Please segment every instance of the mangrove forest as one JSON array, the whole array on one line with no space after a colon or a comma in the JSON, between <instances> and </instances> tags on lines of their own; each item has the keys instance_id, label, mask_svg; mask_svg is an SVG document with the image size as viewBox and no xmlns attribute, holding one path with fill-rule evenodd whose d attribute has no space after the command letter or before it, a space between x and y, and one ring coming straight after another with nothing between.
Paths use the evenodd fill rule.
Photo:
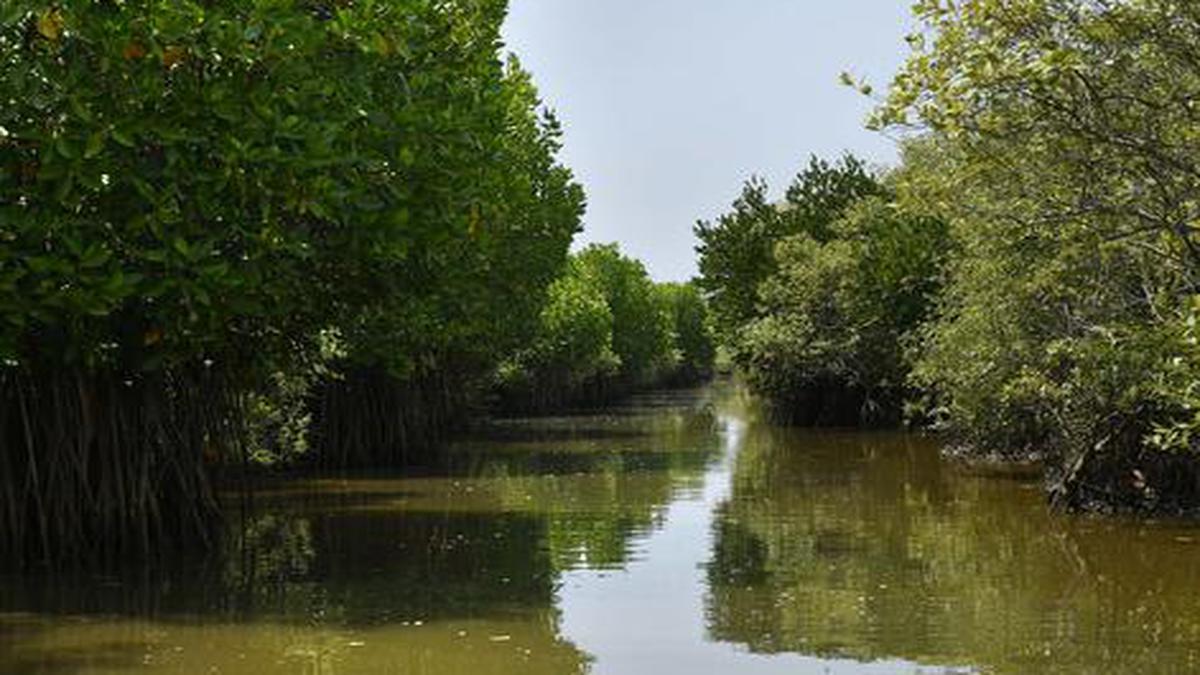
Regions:
<instances>
[{"instance_id":1,"label":"mangrove forest","mask_svg":"<svg viewBox=\"0 0 1200 675\"><path fill-rule=\"evenodd\" d=\"M828 151L820 128L762 130L753 111L790 84L763 84L763 101L738 101L737 138L654 110L722 105L736 83L791 72L757 52L780 42L730 20L733 11L792 34L788 46L824 50L883 10L870 3L701 2L649 7L519 0L0 0L0 674L170 672L491 674L1190 672L1200 660L1200 174L1200 4L1182 0L905 0L890 73L824 72L831 93L869 111L855 129L888 149ZM700 54L742 65L712 72L698 95L691 79L645 81L659 60L692 77ZM695 195L690 220L645 227L615 214L669 214L679 194ZM738 167L728 193L712 194L708 145ZM787 147L791 179L782 182L766 147ZM746 150L763 153L763 174L741 174ZM667 140L666 128L693 134L686 150ZM599 43L612 59L583 58Z\"/></svg>"},{"instance_id":2,"label":"mangrove forest","mask_svg":"<svg viewBox=\"0 0 1200 675\"><path fill-rule=\"evenodd\" d=\"M920 2L914 8L925 29L909 37L912 53L868 123L903 139L899 165L875 171L855 156L812 160L775 203L761 181L750 181L728 215L697 225L702 287L712 299L717 331L748 383L783 421L823 425L894 425L903 421L942 432L951 452L971 459L1041 462L1052 502L1065 508L1180 513L1200 508L1200 355L1197 331L1200 230L1194 210L1200 193L1195 164L1198 125L1191 110L1200 78L1195 62L1200 11L1187 2ZM870 95L872 87L844 74L844 82Z\"/></svg>"}]
</instances>

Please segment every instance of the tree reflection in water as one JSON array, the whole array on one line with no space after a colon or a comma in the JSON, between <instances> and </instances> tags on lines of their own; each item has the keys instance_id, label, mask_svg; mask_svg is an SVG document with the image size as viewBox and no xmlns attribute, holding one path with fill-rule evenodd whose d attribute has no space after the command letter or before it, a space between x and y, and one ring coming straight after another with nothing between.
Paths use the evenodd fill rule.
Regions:
<instances>
[{"instance_id":1,"label":"tree reflection in water","mask_svg":"<svg viewBox=\"0 0 1200 675\"><path fill-rule=\"evenodd\" d=\"M714 549L707 572L709 631L714 639L744 644L757 653L787 652L864 660L899 658L927 664L956 664L1004 672L1158 672L1164 664L1196 664L1200 656L1200 569L1195 564L1194 531L1181 526L1053 515L1042 501L1040 486L1013 477L983 476L941 460L931 440L904 434L797 431L750 425L736 460L731 497L718 507L714 525Z\"/></svg>"},{"instance_id":2,"label":"tree reflection in water","mask_svg":"<svg viewBox=\"0 0 1200 675\"><path fill-rule=\"evenodd\" d=\"M587 672L591 658L561 635L555 592L564 571L579 567L614 570L628 562L635 538L660 526L665 506L681 491L695 489L718 450L711 413L690 394L644 398L636 407L600 415L502 422L451 448L440 465L397 475L376 474L274 482L264 486L243 510L232 512L223 547L208 558L68 578L32 575L0 581L0 673L123 672L156 665L175 672L318 673L352 672L569 674Z\"/></svg>"}]
</instances>

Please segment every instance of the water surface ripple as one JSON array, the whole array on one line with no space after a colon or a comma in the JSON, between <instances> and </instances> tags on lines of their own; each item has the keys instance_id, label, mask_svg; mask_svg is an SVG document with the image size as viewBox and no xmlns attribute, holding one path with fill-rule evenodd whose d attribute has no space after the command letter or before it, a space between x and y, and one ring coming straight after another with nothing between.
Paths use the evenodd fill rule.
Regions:
<instances>
[{"instance_id":1,"label":"water surface ripple","mask_svg":"<svg viewBox=\"0 0 1200 675\"><path fill-rule=\"evenodd\" d=\"M743 393L728 384L697 390L646 395L601 414L498 421L452 446L441 465L395 474L337 476L273 484L243 510L231 499L230 526L220 549L205 559L108 574L0 577L0 673L307 673L691 675L699 673L1171 673L1200 669L1200 531L1193 526L1052 515L1035 483L1015 476L983 475L944 463L932 441L911 434L783 430L761 423Z\"/></svg>"}]
</instances>

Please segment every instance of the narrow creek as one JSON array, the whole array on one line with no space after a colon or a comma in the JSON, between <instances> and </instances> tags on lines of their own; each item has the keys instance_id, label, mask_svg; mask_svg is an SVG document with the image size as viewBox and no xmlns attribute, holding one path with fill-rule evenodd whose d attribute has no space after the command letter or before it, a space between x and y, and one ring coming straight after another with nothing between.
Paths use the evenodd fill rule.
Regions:
<instances>
[{"instance_id":1,"label":"narrow creek","mask_svg":"<svg viewBox=\"0 0 1200 675\"><path fill-rule=\"evenodd\" d=\"M233 513L226 542L207 559L101 576L0 578L0 673L248 673L561 674L1102 672L1190 672L1200 667L1200 528L1191 525L1055 515L1047 510L1037 484L1016 476L980 475L942 461L933 442L911 434L784 430L758 422L753 407L735 387L719 384L700 390L646 395L602 414L498 422L451 447L442 466L402 474L346 476L282 483L260 493L247 511Z\"/></svg>"}]
</instances>

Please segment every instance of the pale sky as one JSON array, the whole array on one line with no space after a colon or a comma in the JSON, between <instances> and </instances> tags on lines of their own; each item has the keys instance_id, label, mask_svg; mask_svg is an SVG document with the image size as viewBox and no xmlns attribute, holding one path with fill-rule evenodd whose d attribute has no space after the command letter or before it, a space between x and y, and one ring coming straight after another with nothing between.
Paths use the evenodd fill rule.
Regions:
<instances>
[{"instance_id":1,"label":"pale sky","mask_svg":"<svg viewBox=\"0 0 1200 675\"><path fill-rule=\"evenodd\" d=\"M589 208L579 243L618 241L625 253L643 260L656 280L684 280L695 274L693 223L724 213L750 175L764 176L777 196L812 153L832 158L847 149L875 163L891 163L897 154L893 142L862 127L872 102L838 83L838 74L847 69L883 89L908 51L903 39L912 24L907 12L912 0L513 0L504 35L508 46L532 73L545 102L557 112L565 128L563 159L587 190Z\"/></svg>"}]
</instances>

